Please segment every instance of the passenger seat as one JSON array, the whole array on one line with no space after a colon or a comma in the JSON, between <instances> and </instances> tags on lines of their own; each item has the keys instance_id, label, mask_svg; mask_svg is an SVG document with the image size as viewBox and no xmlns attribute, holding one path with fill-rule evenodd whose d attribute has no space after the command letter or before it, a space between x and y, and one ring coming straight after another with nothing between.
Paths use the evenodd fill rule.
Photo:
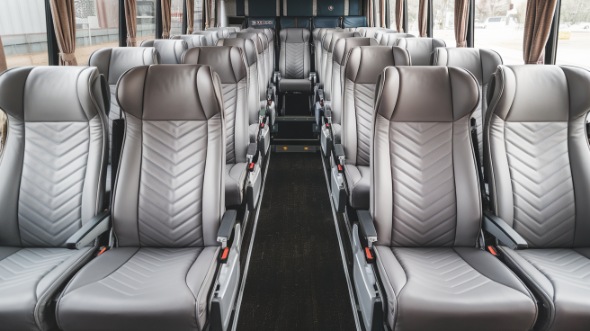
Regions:
<instances>
[{"instance_id":1,"label":"passenger seat","mask_svg":"<svg viewBox=\"0 0 590 331\"><path fill-rule=\"evenodd\" d=\"M381 39L377 40L380 45L387 46L394 46L396 45L398 40L402 38L414 38L415 36L411 34L407 33L388 32L390 33L386 33L380 34L380 38Z\"/></svg>"},{"instance_id":2,"label":"passenger seat","mask_svg":"<svg viewBox=\"0 0 590 331\"><path fill-rule=\"evenodd\" d=\"M197 31L193 32L193 35L200 35L205 36L207 43L205 46L215 46L220 38L218 34L218 31L214 30L205 30L203 31Z\"/></svg>"},{"instance_id":3,"label":"passenger seat","mask_svg":"<svg viewBox=\"0 0 590 331\"><path fill-rule=\"evenodd\" d=\"M160 64L180 64L181 62L182 56L187 49L188 49L188 45L186 41L177 39L159 39L157 40L146 40L141 43L141 47L153 47L157 50Z\"/></svg>"},{"instance_id":4,"label":"passenger seat","mask_svg":"<svg viewBox=\"0 0 590 331\"><path fill-rule=\"evenodd\" d=\"M405 49L409 52L412 62L412 66L427 66L431 65L433 53L439 47L446 47L445 41L441 39L431 38L401 38L396 41L395 46L400 47Z\"/></svg>"},{"instance_id":5,"label":"passenger seat","mask_svg":"<svg viewBox=\"0 0 590 331\"><path fill-rule=\"evenodd\" d=\"M192 34L190 35L179 35L171 37L170 39L179 39L183 40L187 43L187 47L190 49L191 48L204 46L208 46L207 37L203 35L196 35Z\"/></svg>"},{"instance_id":6,"label":"passenger seat","mask_svg":"<svg viewBox=\"0 0 590 331\"><path fill-rule=\"evenodd\" d=\"M309 77L310 73L310 52L309 39L310 35L309 30L302 28L287 28L280 31L280 38L281 42L279 67L281 76L278 85L280 94L284 94L290 92L296 92L310 94L312 90L312 82Z\"/></svg>"}]
</instances>

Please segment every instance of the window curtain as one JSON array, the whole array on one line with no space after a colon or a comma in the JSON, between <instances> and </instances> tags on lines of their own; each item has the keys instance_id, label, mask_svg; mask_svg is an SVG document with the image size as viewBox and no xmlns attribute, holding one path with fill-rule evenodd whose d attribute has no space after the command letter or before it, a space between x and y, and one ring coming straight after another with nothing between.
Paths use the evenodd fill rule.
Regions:
<instances>
[{"instance_id":1,"label":"window curtain","mask_svg":"<svg viewBox=\"0 0 590 331\"><path fill-rule=\"evenodd\" d=\"M527 4L524 32L524 60L526 64L543 64L544 60L543 55L545 46L549 36L554 13L556 8L557 0L529 0Z\"/></svg>"},{"instance_id":2,"label":"window curtain","mask_svg":"<svg viewBox=\"0 0 590 331\"><path fill-rule=\"evenodd\" d=\"M6 70L7 69L7 65L6 58L2 41L1 36L0 37L0 73ZM2 114L0 111L0 116L2 116ZM1 122L0 124L1 126Z\"/></svg>"},{"instance_id":3,"label":"window curtain","mask_svg":"<svg viewBox=\"0 0 590 331\"><path fill-rule=\"evenodd\" d=\"M136 36L137 32L137 13L136 0L125 0L124 5L125 17L126 21L127 33L127 40L126 42L127 46L133 47L137 46Z\"/></svg>"},{"instance_id":4,"label":"window curtain","mask_svg":"<svg viewBox=\"0 0 590 331\"><path fill-rule=\"evenodd\" d=\"M374 18L374 14L373 1L365 1L366 8L365 13L366 11L367 25L369 27L374 27L375 25Z\"/></svg>"},{"instance_id":5,"label":"window curtain","mask_svg":"<svg viewBox=\"0 0 590 331\"><path fill-rule=\"evenodd\" d=\"M386 4L386 0L379 0L379 27L387 27L386 16L386 9L387 11Z\"/></svg>"},{"instance_id":6,"label":"window curtain","mask_svg":"<svg viewBox=\"0 0 590 331\"><path fill-rule=\"evenodd\" d=\"M216 13L215 0L204 0L205 2L205 28L209 28L217 26L216 25L216 18L215 20Z\"/></svg>"},{"instance_id":7,"label":"window curtain","mask_svg":"<svg viewBox=\"0 0 590 331\"><path fill-rule=\"evenodd\" d=\"M60 51L59 55L60 57L59 64L65 66L73 66L77 65L77 62L75 54L76 38L75 11L73 0L50 0L50 5L58 47Z\"/></svg>"},{"instance_id":8,"label":"window curtain","mask_svg":"<svg viewBox=\"0 0 590 331\"><path fill-rule=\"evenodd\" d=\"M186 0L187 20L187 29L186 33L188 34L192 34L194 30L194 0Z\"/></svg>"},{"instance_id":9,"label":"window curtain","mask_svg":"<svg viewBox=\"0 0 590 331\"><path fill-rule=\"evenodd\" d=\"M469 0L455 0L454 19L456 46L459 47L467 47L467 30L468 20L469 4Z\"/></svg>"},{"instance_id":10,"label":"window curtain","mask_svg":"<svg viewBox=\"0 0 590 331\"><path fill-rule=\"evenodd\" d=\"M171 26L171 0L161 0L162 18L162 38L167 40L170 36Z\"/></svg>"},{"instance_id":11,"label":"window curtain","mask_svg":"<svg viewBox=\"0 0 590 331\"><path fill-rule=\"evenodd\" d=\"M428 0L419 0L418 22L419 36L422 37L427 37L428 11Z\"/></svg>"},{"instance_id":12,"label":"window curtain","mask_svg":"<svg viewBox=\"0 0 590 331\"><path fill-rule=\"evenodd\" d=\"M395 10L396 20L396 30L401 33L404 32L403 21L404 17L403 16L404 5L403 0L396 0L396 6Z\"/></svg>"}]
</instances>

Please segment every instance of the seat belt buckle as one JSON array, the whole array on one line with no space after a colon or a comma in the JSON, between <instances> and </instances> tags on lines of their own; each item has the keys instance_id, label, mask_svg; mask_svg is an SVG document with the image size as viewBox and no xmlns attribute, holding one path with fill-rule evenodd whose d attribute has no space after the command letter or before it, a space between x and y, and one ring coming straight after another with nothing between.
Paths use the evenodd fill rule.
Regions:
<instances>
[{"instance_id":1,"label":"seat belt buckle","mask_svg":"<svg viewBox=\"0 0 590 331\"><path fill-rule=\"evenodd\" d=\"M101 246L96 256L98 257L99 256L106 252L108 249L108 247L106 246Z\"/></svg>"},{"instance_id":2,"label":"seat belt buckle","mask_svg":"<svg viewBox=\"0 0 590 331\"><path fill-rule=\"evenodd\" d=\"M337 164L337 169L339 173L343 173L344 171L344 166L341 164Z\"/></svg>"},{"instance_id":3,"label":"seat belt buckle","mask_svg":"<svg viewBox=\"0 0 590 331\"><path fill-rule=\"evenodd\" d=\"M247 167L248 172L250 172L254 171L255 166L255 162L250 162Z\"/></svg>"},{"instance_id":4,"label":"seat belt buckle","mask_svg":"<svg viewBox=\"0 0 590 331\"><path fill-rule=\"evenodd\" d=\"M369 263L373 263L375 261L375 257L373 253L369 247L365 247L364 249L366 260Z\"/></svg>"},{"instance_id":5,"label":"seat belt buckle","mask_svg":"<svg viewBox=\"0 0 590 331\"><path fill-rule=\"evenodd\" d=\"M219 262L224 264L227 262L229 255L230 249L229 247L225 247L221 252L219 258Z\"/></svg>"},{"instance_id":6,"label":"seat belt buckle","mask_svg":"<svg viewBox=\"0 0 590 331\"><path fill-rule=\"evenodd\" d=\"M494 256L498 257L498 253L495 248L495 247L491 246L493 245L488 245L487 248L488 252Z\"/></svg>"}]
</instances>

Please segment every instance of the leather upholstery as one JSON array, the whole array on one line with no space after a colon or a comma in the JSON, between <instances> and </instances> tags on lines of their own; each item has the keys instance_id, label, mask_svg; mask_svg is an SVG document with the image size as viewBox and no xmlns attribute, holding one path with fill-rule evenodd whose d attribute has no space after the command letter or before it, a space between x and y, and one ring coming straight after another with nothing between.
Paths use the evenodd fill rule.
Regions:
<instances>
[{"instance_id":1,"label":"leather upholstery","mask_svg":"<svg viewBox=\"0 0 590 331\"><path fill-rule=\"evenodd\" d=\"M236 38L248 39L252 41L254 44L258 53L257 57L258 79L260 98L260 100L266 100L266 90L268 86L268 81L263 78L267 76L266 72L265 57L265 46L263 38L259 34L252 32L246 32L243 31L236 33Z\"/></svg>"},{"instance_id":2,"label":"leather upholstery","mask_svg":"<svg viewBox=\"0 0 590 331\"><path fill-rule=\"evenodd\" d=\"M354 208L368 209L369 205L368 185L370 180L363 174L369 174L368 170L370 158L371 130L371 123L374 112L375 87L379 76L386 66L406 66L410 64L410 59L406 50L397 47L375 46L362 46L354 48L349 54L343 77L343 88L344 98L343 102L341 142L344 148L347 164L345 168L350 195L349 202ZM354 180L348 179L351 174Z\"/></svg>"},{"instance_id":3,"label":"leather upholstery","mask_svg":"<svg viewBox=\"0 0 590 331\"><path fill-rule=\"evenodd\" d=\"M215 47L203 47L190 49L186 52L183 60L185 64L196 64L209 65L220 77L226 127L226 161L228 165L241 165L241 171L245 173L236 177L245 177L246 168L246 154L250 139L248 131L249 125L247 66L244 54L240 48L227 46L219 46ZM226 202L228 206L240 205L242 201L245 181L239 182L226 179ZM238 191L237 195L230 192Z\"/></svg>"},{"instance_id":4,"label":"leather upholstery","mask_svg":"<svg viewBox=\"0 0 590 331\"><path fill-rule=\"evenodd\" d=\"M61 330L202 330L206 322L208 295L212 283L219 247L215 239L224 208L225 123L222 106L221 84L218 76L209 66L189 65L172 66L148 66L131 69L120 79L117 95L126 119L126 129L119 175L114 190L112 213L112 220L118 245L95 259L78 273L64 290L57 304L57 317Z\"/></svg>"},{"instance_id":5,"label":"leather upholstery","mask_svg":"<svg viewBox=\"0 0 590 331\"><path fill-rule=\"evenodd\" d=\"M258 35L262 43L263 49L264 69L264 73L263 80L267 86L270 81L274 71L272 56L274 56L274 40L270 38L270 35L267 31L267 29L261 29L249 28L241 31L248 33L254 33Z\"/></svg>"},{"instance_id":6,"label":"leather upholstery","mask_svg":"<svg viewBox=\"0 0 590 331\"><path fill-rule=\"evenodd\" d=\"M486 117L481 115L487 112L487 94L488 86L493 74L498 66L502 64L502 58L498 53L492 50L468 48L441 48L436 49L433 56L433 65L446 66L452 66L464 68L473 74L477 80L480 88L481 99L477 110L473 113L473 117L476 121L478 138L478 148L480 160L483 160L483 119Z\"/></svg>"},{"instance_id":7,"label":"leather upholstery","mask_svg":"<svg viewBox=\"0 0 590 331\"><path fill-rule=\"evenodd\" d=\"M387 297L386 313L388 325L394 330L531 330L538 310L530 292L515 275L492 255L474 247L480 231L482 212L477 171L470 134L469 120L479 101L479 89L473 76L464 69L449 67L389 67L384 70L377 87L371 158L371 212L377 231L378 240L376 244L377 266Z\"/></svg>"},{"instance_id":8,"label":"leather upholstery","mask_svg":"<svg viewBox=\"0 0 590 331\"><path fill-rule=\"evenodd\" d=\"M359 16L347 15L349 16L344 16L342 22L342 27L345 28L350 28L363 27L367 26L367 21L366 16Z\"/></svg>"},{"instance_id":9,"label":"leather upholstery","mask_svg":"<svg viewBox=\"0 0 590 331\"><path fill-rule=\"evenodd\" d=\"M394 46L397 46L408 50L411 58L411 62L413 66L424 66L431 65L431 59L434 52L436 48L441 47L446 47L445 41L441 39L431 38L399 38Z\"/></svg>"},{"instance_id":10,"label":"leather upholstery","mask_svg":"<svg viewBox=\"0 0 590 331\"><path fill-rule=\"evenodd\" d=\"M547 308L536 327L540 330L585 330L590 322L590 306L587 299L590 287L589 269L590 261L590 207L587 200L590 188L590 173L588 166L590 159L586 128L586 117L590 107L590 98L587 92L590 85L590 71L576 67L542 66L500 66L494 75L488 95L489 106L484 134L484 152L490 186L490 195L493 212L507 222L527 241L529 249L515 251L502 247L506 262L519 274Z\"/></svg>"},{"instance_id":11,"label":"leather upholstery","mask_svg":"<svg viewBox=\"0 0 590 331\"><path fill-rule=\"evenodd\" d=\"M331 17L327 17L315 16L313 18L312 16L312 21L313 29L322 28L335 28L340 26L340 18L336 16Z\"/></svg>"},{"instance_id":12,"label":"leather upholstery","mask_svg":"<svg viewBox=\"0 0 590 331\"><path fill-rule=\"evenodd\" d=\"M183 40L187 43L187 47L190 49L191 48L204 46L208 46L207 36L203 35L199 35L191 34L189 35L180 35L171 37L170 39L179 39Z\"/></svg>"},{"instance_id":13,"label":"leather upholstery","mask_svg":"<svg viewBox=\"0 0 590 331\"><path fill-rule=\"evenodd\" d=\"M117 48L106 48L95 51L91 56L89 60L89 65L97 67L99 71L106 79L109 85L110 95L110 111L108 112L109 154L109 165L107 173L105 187L106 191L110 191L111 187L111 169L110 165L112 157L112 138L113 120L123 118L118 104L116 100L116 84L123 73L132 68L138 66L156 64L158 63L158 54L155 48L151 47L119 47Z\"/></svg>"},{"instance_id":14,"label":"leather upholstery","mask_svg":"<svg viewBox=\"0 0 590 331\"><path fill-rule=\"evenodd\" d=\"M403 38L414 38L415 36L411 34L407 33L387 32L383 33L379 34L380 39L376 41L381 45L386 46L395 46L397 42L398 39Z\"/></svg>"},{"instance_id":15,"label":"leather upholstery","mask_svg":"<svg viewBox=\"0 0 590 331\"><path fill-rule=\"evenodd\" d=\"M385 28L381 27L361 27L357 28L356 32L358 32L361 37L364 37L376 39L375 36L376 33L382 31L389 31L393 32L393 30L389 30Z\"/></svg>"},{"instance_id":16,"label":"leather upholstery","mask_svg":"<svg viewBox=\"0 0 590 331\"><path fill-rule=\"evenodd\" d=\"M279 92L287 92L296 91L309 93L311 90L311 81L308 79L310 70L310 56L309 41L310 35L309 30L301 28L287 28L280 31L280 54L279 67L282 79L279 83Z\"/></svg>"},{"instance_id":17,"label":"leather upholstery","mask_svg":"<svg viewBox=\"0 0 590 331\"><path fill-rule=\"evenodd\" d=\"M326 77L323 88L325 100L331 101L332 83L332 78L333 52L335 44L339 39L344 38L348 38L358 36L358 34L354 32L331 31L333 32L327 32L322 41L323 53L324 60L323 65L324 76Z\"/></svg>"},{"instance_id":18,"label":"leather upholstery","mask_svg":"<svg viewBox=\"0 0 590 331\"><path fill-rule=\"evenodd\" d=\"M215 46L220 38L218 34L218 31L214 30L205 30L203 31L197 31L193 32L193 35L200 35L205 36L207 44L203 46Z\"/></svg>"},{"instance_id":19,"label":"leather upholstery","mask_svg":"<svg viewBox=\"0 0 590 331\"><path fill-rule=\"evenodd\" d=\"M239 32L242 29L238 27L214 27L210 28L206 28L206 31L215 31L217 34L217 38L220 39L224 39L231 38L235 37L235 33Z\"/></svg>"},{"instance_id":20,"label":"leather upholstery","mask_svg":"<svg viewBox=\"0 0 590 331\"><path fill-rule=\"evenodd\" d=\"M154 47L157 51L159 56L158 59L159 59L158 63L163 64L180 64L182 57L183 53L188 49L188 44L184 40L172 39L157 39L159 40L146 41L142 42L141 47Z\"/></svg>"},{"instance_id":21,"label":"leather upholstery","mask_svg":"<svg viewBox=\"0 0 590 331\"><path fill-rule=\"evenodd\" d=\"M0 263L0 330L50 330L55 323L51 303L56 292L93 254L93 247L72 250L65 248L65 241L102 209L107 157L106 114L107 106L98 69L89 67L22 67L0 73L0 109L8 116L8 132L4 151L0 160Z\"/></svg>"},{"instance_id":22,"label":"leather upholstery","mask_svg":"<svg viewBox=\"0 0 590 331\"><path fill-rule=\"evenodd\" d=\"M315 28L312 33L314 48L314 69L318 78L320 82L324 83L324 77L322 77L323 71L322 67L323 63L323 53L322 40L324 36L328 31L341 30L333 28Z\"/></svg>"}]
</instances>

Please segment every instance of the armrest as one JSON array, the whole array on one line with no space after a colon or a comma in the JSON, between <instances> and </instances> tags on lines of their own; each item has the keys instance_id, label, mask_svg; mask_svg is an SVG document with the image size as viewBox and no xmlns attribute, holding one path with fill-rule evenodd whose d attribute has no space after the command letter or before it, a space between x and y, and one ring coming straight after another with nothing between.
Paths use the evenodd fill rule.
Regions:
<instances>
[{"instance_id":1,"label":"armrest","mask_svg":"<svg viewBox=\"0 0 590 331\"><path fill-rule=\"evenodd\" d=\"M258 148L258 144L254 142L250 142L252 143L249 143L247 151L247 157L248 163L255 162L257 161L258 154L259 150Z\"/></svg>"},{"instance_id":2,"label":"armrest","mask_svg":"<svg viewBox=\"0 0 590 331\"><path fill-rule=\"evenodd\" d=\"M367 241L369 249L372 247L373 243L377 241L377 232L373 222L373 220L368 210L358 210L357 215L359 223L359 227L361 231L361 235Z\"/></svg>"},{"instance_id":3,"label":"armrest","mask_svg":"<svg viewBox=\"0 0 590 331\"><path fill-rule=\"evenodd\" d=\"M521 236L501 218L495 215L486 212L484 214L483 225L483 229L487 232L506 245L512 249L523 249L528 247L526 240Z\"/></svg>"},{"instance_id":4,"label":"armrest","mask_svg":"<svg viewBox=\"0 0 590 331\"><path fill-rule=\"evenodd\" d=\"M218 230L217 238L217 242L221 243L223 249L227 247L227 244L233 232L237 219L237 210L226 210L222 218L220 226Z\"/></svg>"},{"instance_id":5,"label":"armrest","mask_svg":"<svg viewBox=\"0 0 590 331\"><path fill-rule=\"evenodd\" d=\"M341 165L344 165L345 157L344 149L342 144L334 144L333 152L334 154L334 161Z\"/></svg>"},{"instance_id":6,"label":"armrest","mask_svg":"<svg viewBox=\"0 0 590 331\"><path fill-rule=\"evenodd\" d=\"M82 247L84 247L94 240L100 235L105 232L109 230L110 226L110 216L111 216L109 211L103 211L94 217L85 224L77 231L72 235L70 236L66 242L66 247L70 249L79 249Z\"/></svg>"}]
</instances>

